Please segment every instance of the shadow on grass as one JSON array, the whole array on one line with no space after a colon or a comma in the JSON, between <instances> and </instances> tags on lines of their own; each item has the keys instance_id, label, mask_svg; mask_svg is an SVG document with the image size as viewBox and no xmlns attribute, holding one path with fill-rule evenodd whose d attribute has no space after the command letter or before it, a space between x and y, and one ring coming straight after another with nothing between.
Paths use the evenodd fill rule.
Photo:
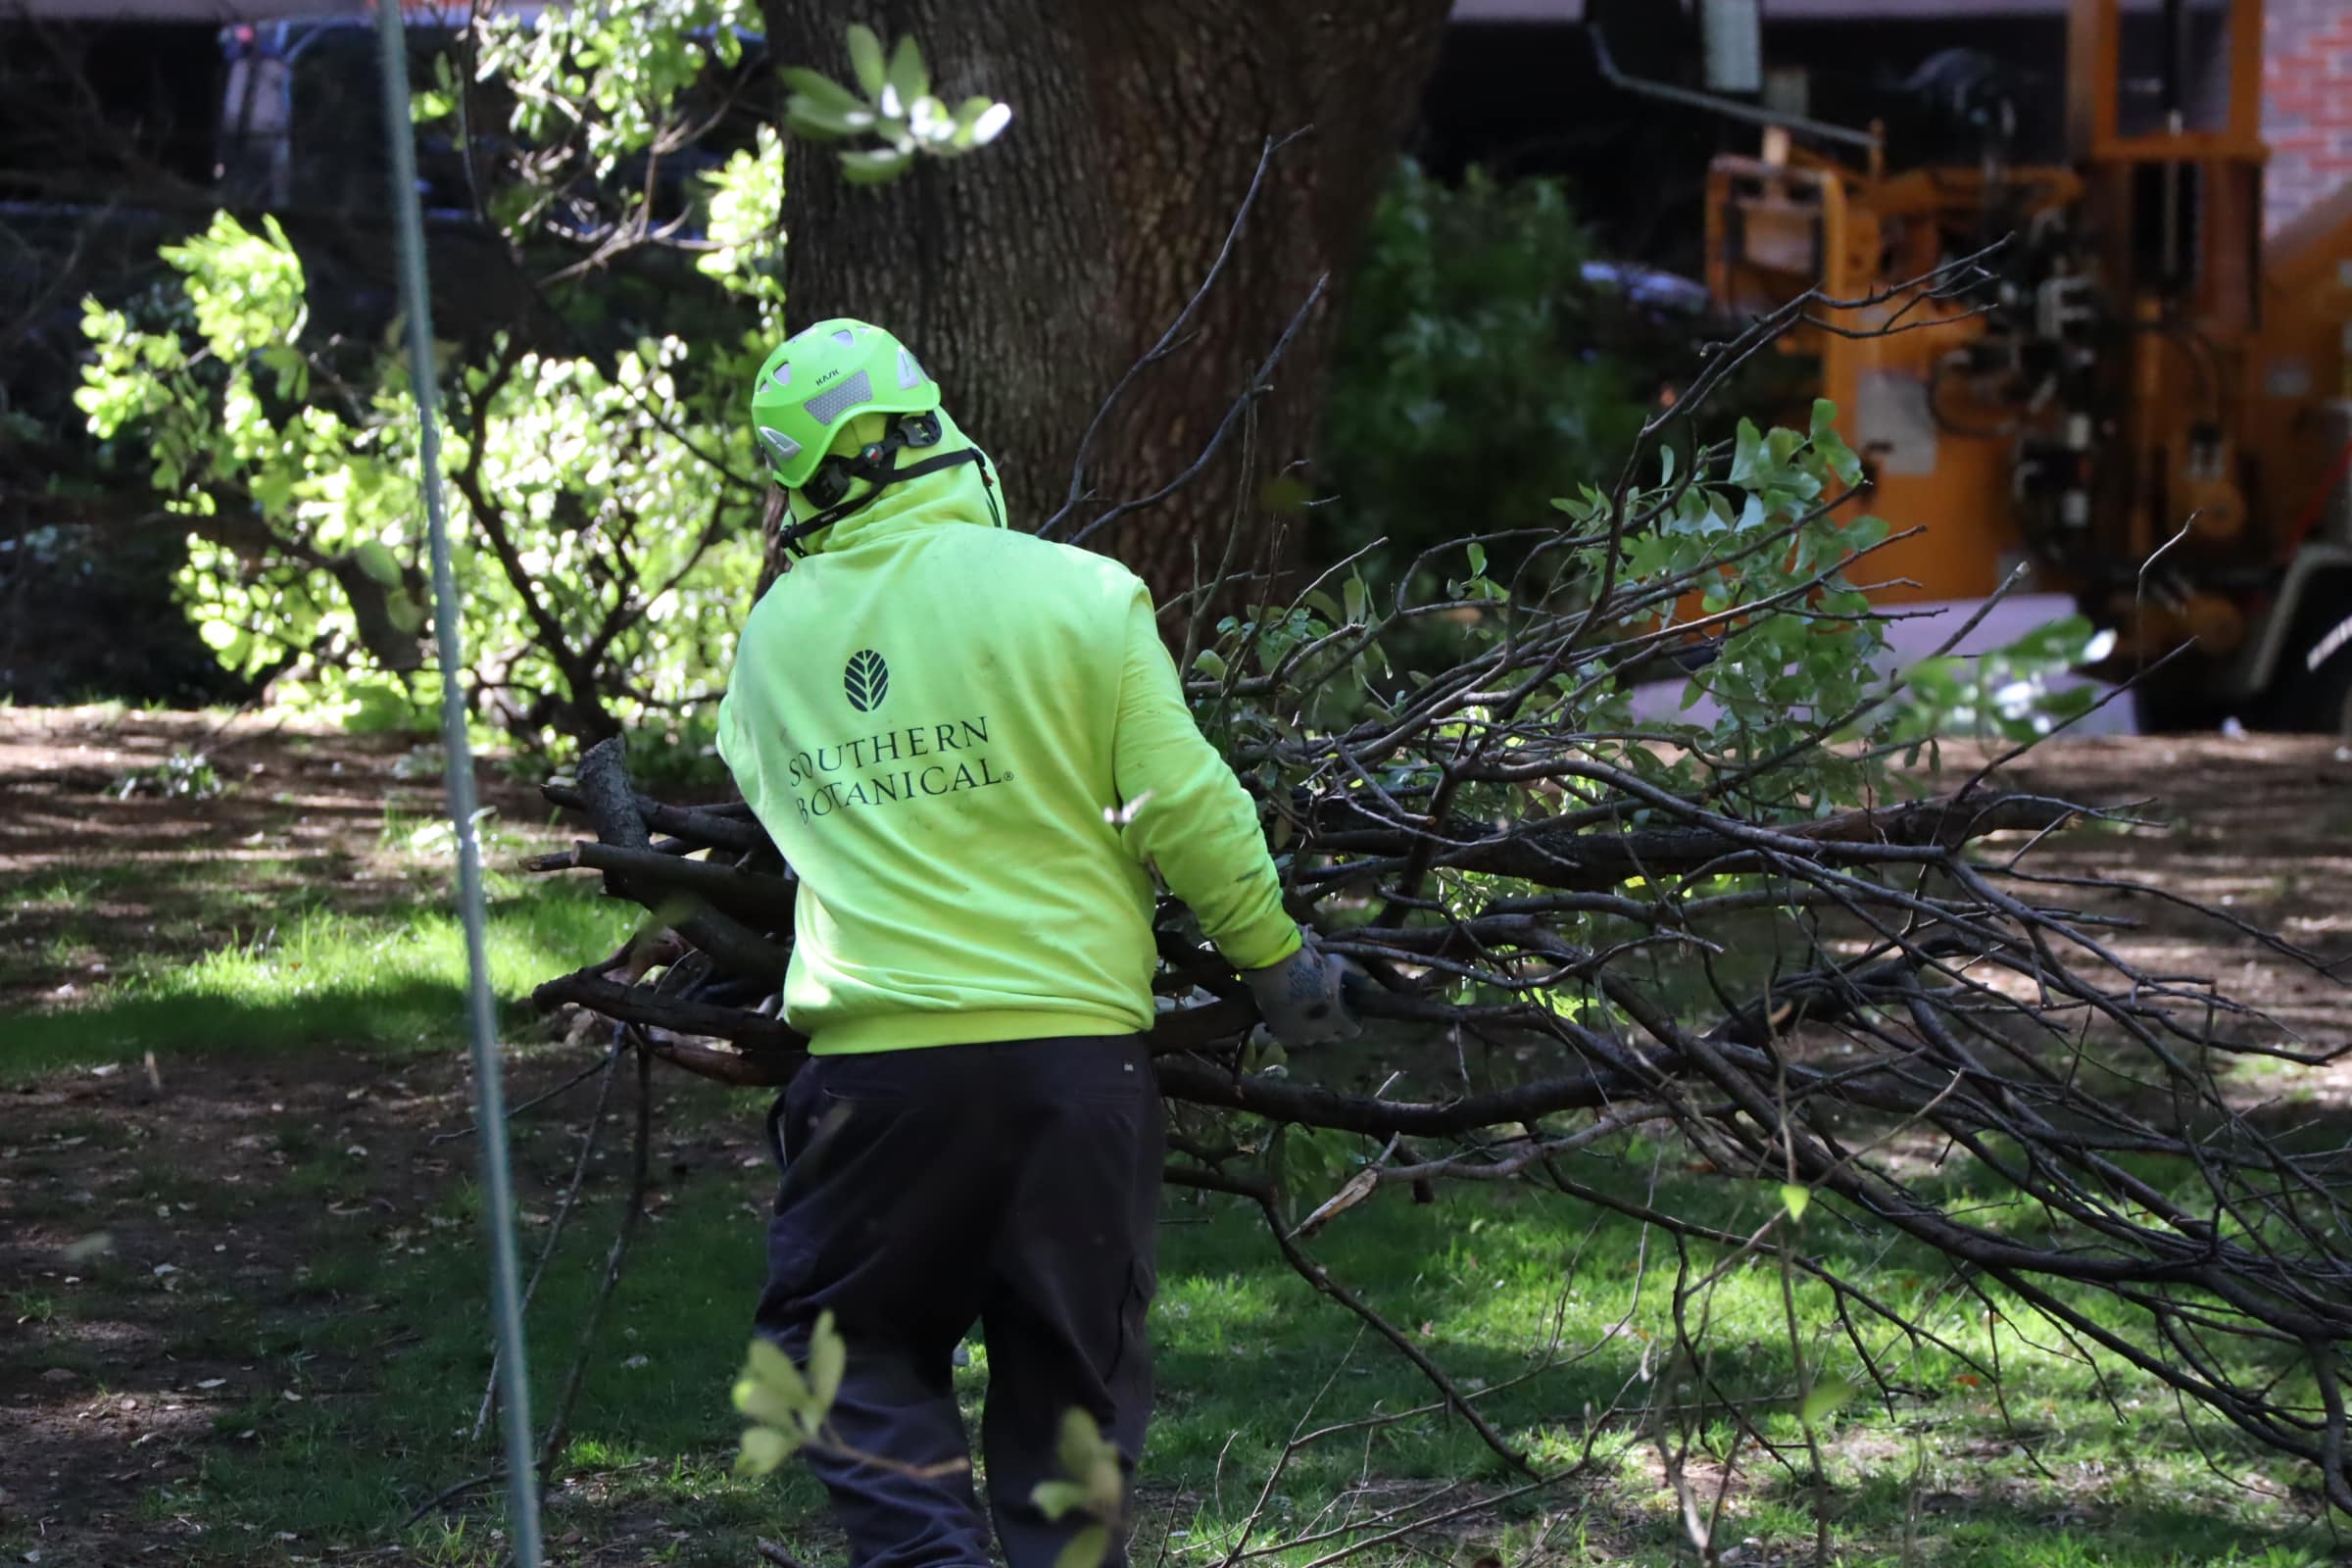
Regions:
<instances>
[{"instance_id":1,"label":"shadow on grass","mask_svg":"<svg viewBox=\"0 0 2352 1568\"><path fill-rule=\"evenodd\" d=\"M2037 1430L2034 1459L2017 1453L1988 1393L1954 1384L1951 1361L1930 1352L1907 1363L1923 1395L1889 1413L1859 1398L1835 1423L1839 1537L1869 1561L1911 1532L1929 1547L1917 1560L1993 1568L2321 1561L2292 1511L2263 1507L2207 1473L2158 1398L2121 1422L2091 1394L2091 1374L2004 1342L2012 1402ZM1575 1450L1587 1410L1604 1411L1629 1385L1637 1406L1677 1378L1661 1355L1670 1280L1635 1226L1555 1199L1477 1192L1422 1207L1386 1194L1352 1211L1315 1244L1317 1255L1472 1390L1516 1378L1547 1342L1585 1358L1495 1394L1481 1407L1548 1464ZM590 1359L567 1462L603 1474L592 1486L607 1522L648 1511L723 1536L815 1529L819 1498L804 1477L753 1484L727 1474L738 1425L726 1402L760 1283L769 1172L735 1160L668 1168L660 1222L645 1229ZM1226 1200L1172 1199L1153 1323L1161 1389L1144 1476L1153 1508L1201 1539L1247 1514L1281 1447L1298 1429L1428 1405L1433 1393L1413 1369L1309 1289L1272 1250L1252 1209ZM488 1463L495 1439L465 1440L489 1368L480 1256L463 1242L368 1274L369 1312L321 1318L303 1329L304 1347L365 1370L347 1398L295 1405L259 1402L225 1419L259 1439L218 1449L205 1488L226 1517L333 1539L377 1538L413 1504ZM1501 1489L1509 1477L1461 1422L1439 1410L1316 1446L1293 1460L1267 1527L1278 1539L1333 1499L1367 1486L1393 1501L1411 1487L1460 1481ZM1776 1440L1796 1441L1777 1270L1759 1267L1728 1280L1716 1306L1714 1377ZM530 1323L538 1409L546 1418L594 1295L618 1193L595 1185L542 1288ZM1639 1449L1528 1507L1581 1510L1633 1563L1688 1560ZM1769 1462L1752 1461L1732 1528L1775 1543L1810 1541L1807 1496ZM1660 1206L1724 1223L1755 1216L1751 1186L1684 1177L1654 1193ZM1849 1265L1886 1261L1867 1237L1823 1226L1820 1251ZM970 1417L986 1384L987 1351L978 1346L956 1388ZM1937 1326L1977 1349L1986 1329L1956 1301ZM2260 1456L2224 1444L2223 1458L2251 1470ZM1726 1437L1720 1413L1700 1413L1697 1425ZM1924 1447L1932 1462L1914 1484L1911 1454ZM1645 1188L1623 1162L1613 1184Z\"/></svg>"},{"instance_id":2,"label":"shadow on grass","mask_svg":"<svg viewBox=\"0 0 2352 1568\"><path fill-rule=\"evenodd\" d=\"M453 1042L464 1029L465 990L461 983L413 980L355 991L330 990L265 1003L219 995L135 996L20 1019L9 1025L9 1041L0 1051L0 1082L33 1078L56 1070L139 1060L150 1050L159 1056L233 1055L261 1059L323 1046L400 1047ZM509 1014L520 1022L521 1011L510 1004Z\"/></svg>"},{"instance_id":3,"label":"shadow on grass","mask_svg":"<svg viewBox=\"0 0 2352 1568\"><path fill-rule=\"evenodd\" d=\"M212 952L181 965L162 967L95 989L75 1004L17 1013L0 1023L0 1083L20 1082L61 1069L197 1054L266 1056L328 1045L387 1048L446 1045L462 1035L466 979L464 936L454 912L412 905L369 914L312 909L296 913L265 940ZM634 926L637 910L573 885L539 883L491 904L488 940L493 988L504 999L524 998L536 983L607 954Z\"/></svg>"}]
</instances>

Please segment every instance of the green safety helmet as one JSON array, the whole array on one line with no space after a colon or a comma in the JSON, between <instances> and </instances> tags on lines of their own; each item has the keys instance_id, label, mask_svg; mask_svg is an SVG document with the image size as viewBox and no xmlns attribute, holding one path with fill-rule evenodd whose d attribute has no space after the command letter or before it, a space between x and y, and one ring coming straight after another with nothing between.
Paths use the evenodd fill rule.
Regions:
<instances>
[{"instance_id":1,"label":"green safety helmet","mask_svg":"<svg viewBox=\"0 0 2352 1568\"><path fill-rule=\"evenodd\" d=\"M883 329L853 318L832 318L807 327L776 348L761 367L751 399L753 421L775 480L789 490L807 485L843 428L861 414L927 415L940 409L941 390L905 346Z\"/></svg>"}]
</instances>

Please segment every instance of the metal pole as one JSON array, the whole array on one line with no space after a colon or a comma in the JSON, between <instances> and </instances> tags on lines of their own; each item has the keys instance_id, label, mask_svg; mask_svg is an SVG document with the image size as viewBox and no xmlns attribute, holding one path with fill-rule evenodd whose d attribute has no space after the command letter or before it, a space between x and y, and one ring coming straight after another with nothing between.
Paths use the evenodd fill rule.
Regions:
<instances>
[{"instance_id":1,"label":"metal pole","mask_svg":"<svg viewBox=\"0 0 2352 1568\"><path fill-rule=\"evenodd\" d=\"M1884 138L1874 131L1863 131L1804 117L1752 106L1738 100L1628 75L1619 69L1599 27L1588 22L1586 30L1592 41L1597 70L1604 80L1625 91L1716 114L1733 120L1772 127L1784 127L1797 133L1878 152Z\"/></svg>"},{"instance_id":2,"label":"metal pole","mask_svg":"<svg viewBox=\"0 0 2352 1568\"><path fill-rule=\"evenodd\" d=\"M485 1208L484 1222L492 1253L491 1289L506 1457L509 1525L516 1568L541 1568L541 1539L502 1076L488 976L475 788L462 683L463 644L439 466L437 385L403 24L398 0L376 0L380 76L412 383L419 423L421 485L428 525L436 640L442 683L442 718L448 799L458 851L459 903L467 956L467 1010Z\"/></svg>"}]
</instances>

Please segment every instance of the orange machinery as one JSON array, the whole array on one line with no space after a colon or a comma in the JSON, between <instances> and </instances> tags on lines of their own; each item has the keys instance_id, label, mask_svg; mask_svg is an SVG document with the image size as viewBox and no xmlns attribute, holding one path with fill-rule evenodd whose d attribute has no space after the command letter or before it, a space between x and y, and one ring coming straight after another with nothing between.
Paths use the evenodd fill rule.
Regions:
<instances>
[{"instance_id":1,"label":"orange machinery","mask_svg":"<svg viewBox=\"0 0 2352 1568\"><path fill-rule=\"evenodd\" d=\"M1816 286L1830 301L1881 301L1818 314L1843 330L1801 324L1780 347L1817 368L1816 389L1838 405L1842 432L1866 461L1874 513L1928 531L1873 556L1871 577L1906 579L1881 592L1888 602L1983 598L2024 562L2038 590L2068 592L2119 638L2102 675L2119 676L2187 640L2196 646L2143 695L2143 723L2208 722L2227 712L2283 727L2352 731L2352 190L2267 241L2262 236L2261 0L2127 6L2124 0L2074 0L2068 30L2067 165L2011 166L2000 145L2012 113L1988 81L1957 81L1951 96L1984 131L1970 161L1888 171L1874 136L1859 166L1799 148L1786 129L1768 130L1763 157L1718 159L1709 170L1707 282L1717 305L1743 316L1774 309ZM1940 299L1884 298L1891 286L1993 246L1979 288ZM2154 81L2125 75L2126 28L2161 27L2163 66Z\"/></svg>"}]
</instances>

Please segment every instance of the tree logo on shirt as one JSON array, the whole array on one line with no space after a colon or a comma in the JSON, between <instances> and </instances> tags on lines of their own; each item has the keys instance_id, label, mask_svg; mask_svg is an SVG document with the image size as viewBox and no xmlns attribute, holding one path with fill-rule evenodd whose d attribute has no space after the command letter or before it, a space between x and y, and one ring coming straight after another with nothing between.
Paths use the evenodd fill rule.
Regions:
<instances>
[{"instance_id":1,"label":"tree logo on shirt","mask_svg":"<svg viewBox=\"0 0 2352 1568\"><path fill-rule=\"evenodd\" d=\"M845 672L845 691L853 708L861 712L870 711L880 706L887 694L889 682L888 666L881 655L871 649L858 651L850 658Z\"/></svg>"}]
</instances>

